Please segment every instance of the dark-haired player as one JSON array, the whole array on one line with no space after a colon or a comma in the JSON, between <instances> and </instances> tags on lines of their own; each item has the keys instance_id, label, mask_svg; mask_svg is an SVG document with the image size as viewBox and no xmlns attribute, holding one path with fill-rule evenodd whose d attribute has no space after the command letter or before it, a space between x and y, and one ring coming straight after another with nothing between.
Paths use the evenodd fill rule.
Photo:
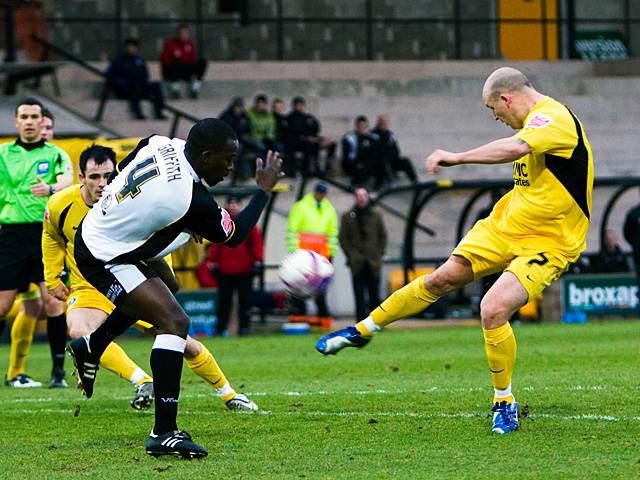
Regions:
<instances>
[{"instance_id":1,"label":"dark-haired player","mask_svg":"<svg viewBox=\"0 0 640 480\"><path fill-rule=\"evenodd\" d=\"M188 241L193 232L213 242L237 245L244 240L257 221L281 173L281 160L276 153L268 152L266 165L258 158L256 168L256 182L259 189L243 211L234 219L212 199L206 187L218 183L231 171L238 144L234 131L221 120L208 118L197 122L190 131L186 141L159 136L145 138L120 165L119 173L105 189L99 201L86 216L76 234L75 256L79 269L85 278L115 304L116 309L99 328L90 335L71 341L70 348L86 396L91 397L100 356L109 343L139 318L155 326L158 332L151 354L150 361L154 379L155 400L155 422L146 445L146 452L152 455L181 455L189 458L207 456L207 450L193 442L187 432L179 431L176 423L183 358L189 324L189 319L165 283L167 266L159 263L163 257Z\"/></svg>"},{"instance_id":2,"label":"dark-haired player","mask_svg":"<svg viewBox=\"0 0 640 480\"><path fill-rule=\"evenodd\" d=\"M40 298L23 299L21 308L14 321L11 332L11 346L9 367L5 382L7 386L19 388L42 386L40 382L36 382L25 373L25 365L37 320L43 308L42 300L48 296L44 284L41 245L42 223L47 200L55 191L70 185L72 178L72 168L68 155L53 144L47 143L41 138L43 115L43 106L37 99L29 98L20 102L15 108L15 118L19 136L15 142L0 144L0 322L8 314L19 292L27 292L31 283L39 284L41 292ZM59 380L64 381L63 356L57 359L59 368Z\"/></svg>"},{"instance_id":3,"label":"dark-haired player","mask_svg":"<svg viewBox=\"0 0 640 480\"><path fill-rule=\"evenodd\" d=\"M114 309L114 305L102 294L86 281L78 270L73 254L75 235L77 228L92 206L99 200L110 176L115 169L116 155L112 149L97 144L82 151L79 161L79 185L73 185L55 194L48 202L44 225L42 243L45 280L49 292L58 299L67 301L67 316L70 338L78 338L96 329ZM208 349L195 339L188 337L185 352L185 358L190 368L211 385L230 410L239 411L252 411L258 408L255 403L233 389ZM112 341L100 358L100 365L133 384L136 389L130 405L135 409L147 409L154 400L152 378L130 359L120 346ZM70 273L71 283L69 291L60 278L65 262ZM152 325L139 321L135 327L148 334L154 334Z\"/></svg>"}]
</instances>

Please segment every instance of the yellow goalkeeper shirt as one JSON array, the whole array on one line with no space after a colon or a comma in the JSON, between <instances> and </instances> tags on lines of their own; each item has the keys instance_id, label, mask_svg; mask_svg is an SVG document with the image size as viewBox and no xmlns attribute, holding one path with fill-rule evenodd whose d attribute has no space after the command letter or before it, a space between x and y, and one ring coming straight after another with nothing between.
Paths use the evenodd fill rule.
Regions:
<instances>
[{"instance_id":1,"label":"yellow goalkeeper shirt","mask_svg":"<svg viewBox=\"0 0 640 480\"><path fill-rule=\"evenodd\" d=\"M45 280L47 289L52 290L60 283L60 277L66 262L70 275L71 284L74 289L84 287L93 288L82 275L79 271L74 258L74 239L77 228L90 209L81 196L82 185L77 184L68 187L54 194L47 203L43 225L42 248Z\"/></svg>"},{"instance_id":2,"label":"yellow goalkeeper shirt","mask_svg":"<svg viewBox=\"0 0 640 480\"><path fill-rule=\"evenodd\" d=\"M47 203L43 225L42 248L45 280L47 289L52 290L60 283L61 274L65 266L65 262L70 275L71 291L83 288L95 289L81 274L76 264L74 256L74 241L76 230L90 209L82 197L81 193L82 185L77 184L68 187L54 194ZM171 255L167 255L164 259L171 269Z\"/></svg>"},{"instance_id":3,"label":"yellow goalkeeper shirt","mask_svg":"<svg viewBox=\"0 0 640 480\"><path fill-rule=\"evenodd\" d=\"M592 150L582 125L569 109L550 97L546 97L536 104L525 119L524 127L514 136L529 144L531 152L513 162L514 188L497 203L488 219L495 229L514 241L525 252L537 252L554 251L566 256L569 261L574 261L586 247L586 237L592 209L593 163Z\"/></svg>"}]
</instances>

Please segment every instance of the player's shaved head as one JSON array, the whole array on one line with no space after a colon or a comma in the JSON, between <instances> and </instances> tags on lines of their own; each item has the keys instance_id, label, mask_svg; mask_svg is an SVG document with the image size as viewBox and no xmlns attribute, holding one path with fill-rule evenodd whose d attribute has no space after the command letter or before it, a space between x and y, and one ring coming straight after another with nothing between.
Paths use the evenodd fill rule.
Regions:
<instances>
[{"instance_id":1,"label":"player's shaved head","mask_svg":"<svg viewBox=\"0 0 640 480\"><path fill-rule=\"evenodd\" d=\"M509 67L502 67L491 73L485 82L483 89L483 98L486 100L494 100L503 93L511 93L520 91L527 87L532 87L531 83L523 73L516 69Z\"/></svg>"},{"instance_id":2,"label":"player's shaved head","mask_svg":"<svg viewBox=\"0 0 640 480\"><path fill-rule=\"evenodd\" d=\"M201 155L204 151L218 151L231 148L237 143L237 136L231 127L223 121L216 118L206 118L199 121L193 126L189 132L186 143L186 149L190 159L195 159Z\"/></svg>"}]
</instances>

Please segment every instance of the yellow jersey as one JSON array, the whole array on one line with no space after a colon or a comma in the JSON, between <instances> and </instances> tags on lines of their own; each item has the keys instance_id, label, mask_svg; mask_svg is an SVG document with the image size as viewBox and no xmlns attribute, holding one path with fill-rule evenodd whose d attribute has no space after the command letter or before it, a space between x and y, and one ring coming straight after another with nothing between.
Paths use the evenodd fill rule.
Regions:
<instances>
[{"instance_id":1,"label":"yellow jersey","mask_svg":"<svg viewBox=\"0 0 640 480\"><path fill-rule=\"evenodd\" d=\"M54 194L47 203L43 225L42 247L45 281L47 289L51 290L59 284L61 275L66 261L69 272L72 289L79 288L93 288L82 275L79 271L74 258L74 239L77 228L91 207L87 205L81 195L82 185L78 184L68 187Z\"/></svg>"},{"instance_id":2,"label":"yellow jersey","mask_svg":"<svg viewBox=\"0 0 640 480\"><path fill-rule=\"evenodd\" d=\"M528 144L532 151L513 162L514 188L498 201L487 221L495 229L522 247L523 252L535 252L552 251L560 253L573 262L586 247L586 237L592 209L593 161L592 150L582 125L569 109L550 97L545 97L534 106L525 119L524 126L515 136Z\"/></svg>"},{"instance_id":3,"label":"yellow jersey","mask_svg":"<svg viewBox=\"0 0 640 480\"><path fill-rule=\"evenodd\" d=\"M78 184L68 187L54 194L47 203L43 225L42 246L45 282L47 289L52 290L60 283L61 274L65 266L65 262L70 275L71 291L88 288L89 289L96 290L81 274L76 264L74 256L74 241L76 230L91 207L86 204L81 194L82 185ZM164 259L171 269L171 255L167 255Z\"/></svg>"}]
</instances>

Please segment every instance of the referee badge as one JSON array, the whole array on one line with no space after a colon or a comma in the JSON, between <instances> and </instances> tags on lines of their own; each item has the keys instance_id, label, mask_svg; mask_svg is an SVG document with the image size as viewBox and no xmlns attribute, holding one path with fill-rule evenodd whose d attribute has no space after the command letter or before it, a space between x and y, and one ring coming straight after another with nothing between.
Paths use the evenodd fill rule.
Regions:
<instances>
[{"instance_id":1,"label":"referee badge","mask_svg":"<svg viewBox=\"0 0 640 480\"><path fill-rule=\"evenodd\" d=\"M49 173L50 168L49 163L48 161L44 162L39 162L37 165L37 173L40 174L45 174Z\"/></svg>"}]
</instances>

